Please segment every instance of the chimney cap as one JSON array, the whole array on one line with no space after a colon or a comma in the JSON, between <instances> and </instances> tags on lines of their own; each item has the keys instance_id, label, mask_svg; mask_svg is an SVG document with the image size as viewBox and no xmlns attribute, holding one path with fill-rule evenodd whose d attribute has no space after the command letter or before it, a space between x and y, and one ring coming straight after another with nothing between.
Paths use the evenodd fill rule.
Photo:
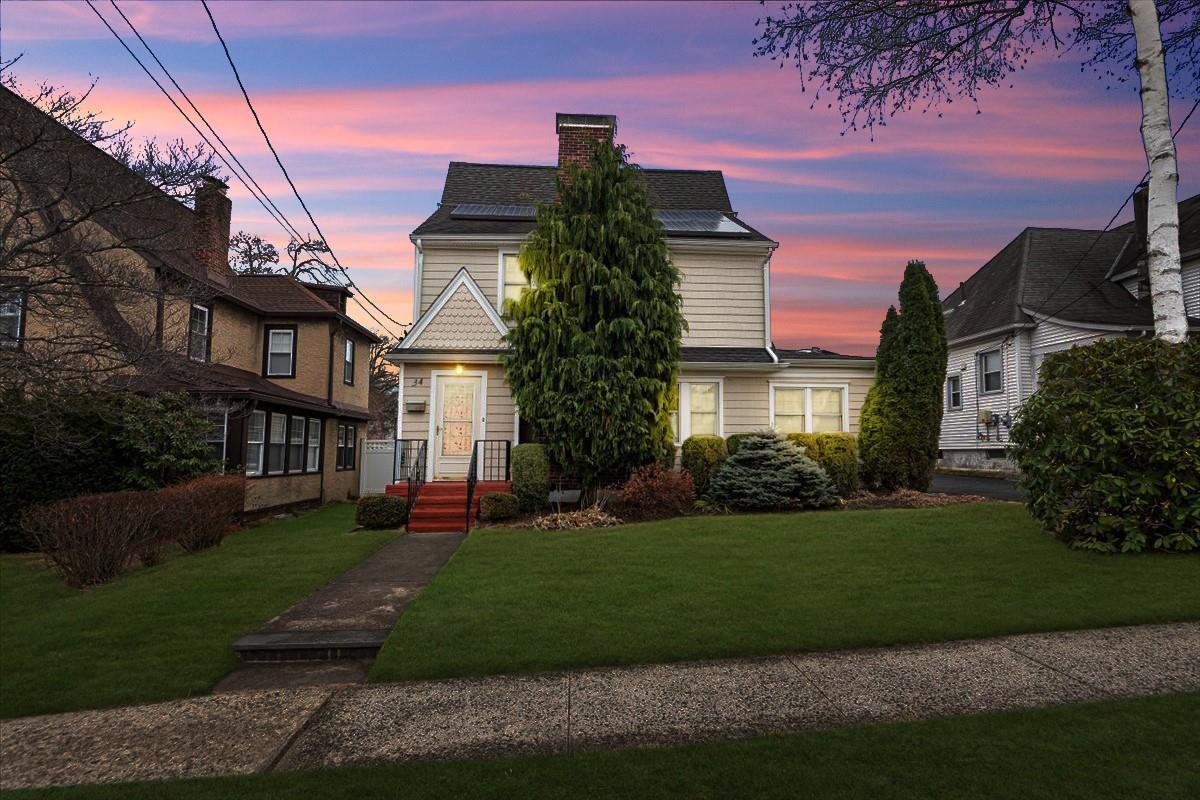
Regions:
<instances>
[{"instance_id":1,"label":"chimney cap","mask_svg":"<svg viewBox=\"0 0 1200 800\"><path fill-rule=\"evenodd\" d=\"M226 193L229 187L227 183L215 176L210 174L206 174L199 177L203 188L209 188L217 190L222 194Z\"/></svg>"},{"instance_id":2,"label":"chimney cap","mask_svg":"<svg viewBox=\"0 0 1200 800\"><path fill-rule=\"evenodd\" d=\"M567 113L557 112L556 117L556 132L560 133L564 127L581 127L610 129L615 133L617 120L616 115Z\"/></svg>"}]
</instances>

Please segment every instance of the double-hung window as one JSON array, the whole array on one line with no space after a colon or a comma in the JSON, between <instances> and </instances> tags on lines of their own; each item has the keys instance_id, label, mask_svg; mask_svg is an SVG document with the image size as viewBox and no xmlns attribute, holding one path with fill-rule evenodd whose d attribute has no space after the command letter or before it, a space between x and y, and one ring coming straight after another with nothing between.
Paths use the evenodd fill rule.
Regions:
<instances>
[{"instance_id":1,"label":"double-hung window","mask_svg":"<svg viewBox=\"0 0 1200 800\"><path fill-rule=\"evenodd\" d=\"M287 472L304 472L305 465L306 419L301 416L291 416L288 437L289 442L287 468Z\"/></svg>"},{"instance_id":2,"label":"double-hung window","mask_svg":"<svg viewBox=\"0 0 1200 800\"><path fill-rule=\"evenodd\" d=\"M210 426L206 436L206 442L212 451L213 456L219 461L224 462L225 456L225 443L227 431L227 412L223 410L209 412L207 418Z\"/></svg>"},{"instance_id":3,"label":"double-hung window","mask_svg":"<svg viewBox=\"0 0 1200 800\"><path fill-rule=\"evenodd\" d=\"M962 390L961 375L951 375L947 377L946 386L946 406L947 410L958 410L962 408Z\"/></svg>"},{"instance_id":4,"label":"double-hung window","mask_svg":"<svg viewBox=\"0 0 1200 800\"><path fill-rule=\"evenodd\" d=\"M321 431L322 427L320 419L311 418L307 420L307 450L306 471L311 472L317 472L320 468L321 440Z\"/></svg>"},{"instance_id":5,"label":"double-hung window","mask_svg":"<svg viewBox=\"0 0 1200 800\"><path fill-rule=\"evenodd\" d=\"M204 362L209 361L211 356L212 315L210 307L200 304L192 304L190 313L188 333L188 355L193 361Z\"/></svg>"},{"instance_id":6,"label":"double-hung window","mask_svg":"<svg viewBox=\"0 0 1200 800\"><path fill-rule=\"evenodd\" d=\"M296 326L267 326L265 330L265 339L264 374L269 377L295 377Z\"/></svg>"},{"instance_id":7,"label":"double-hung window","mask_svg":"<svg viewBox=\"0 0 1200 800\"><path fill-rule=\"evenodd\" d=\"M671 411L672 429L677 443L695 435L722 435L721 398L721 385L720 381L694 380L686 380L679 383L676 406Z\"/></svg>"},{"instance_id":8,"label":"double-hung window","mask_svg":"<svg viewBox=\"0 0 1200 800\"><path fill-rule=\"evenodd\" d=\"M997 349L980 353L978 357L978 373L979 377L978 390L982 394L1003 392L1003 379L1001 351Z\"/></svg>"},{"instance_id":9,"label":"double-hung window","mask_svg":"<svg viewBox=\"0 0 1200 800\"><path fill-rule=\"evenodd\" d=\"M24 332L25 293L19 286L14 289L6 289L0 296L0 348L9 349L21 349Z\"/></svg>"},{"instance_id":10,"label":"double-hung window","mask_svg":"<svg viewBox=\"0 0 1200 800\"><path fill-rule=\"evenodd\" d=\"M263 473L263 465L266 418L266 411L253 411L249 418L247 436L246 475L257 476Z\"/></svg>"},{"instance_id":11,"label":"double-hung window","mask_svg":"<svg viewBox=\"0 0 1200 800\"><path fill-rule=\"evenodd\" d=\"M847 431L846 386L809 386L784 384L771 386L771 425L774 430L783 433L815 433Z\"/></svg>"},{"instance_id":12,"label":"double-hung window","mask_svg":"<svg viewBox=\"0 0 1200 800\"><path fill-rule=\"evenodd\" d=\"M267 455L267 475L283 474L285 466L287 417L283 414L271 412L268 430Z\"/></svg>"},{"instance_id":13,"label":"double-hung window","mask_svg":"<svg viewBox=\"0 0 1200 800\"><path fill-rule=\"evenodd\" d=\"M500 305L503 310L504 300L518 300L524 292L533 286L531 279L526 276L520 265L518 253L501 253L501 282Z\"/></svg>"},{"instance_id":14,"label":"double-hung window","mask_svg":"<svg viewBox=\"0 0 1200 800\"><path fill-rule=\"evenodd\" d=\"M352 470L356 468L356 426L350 425L339 425L338 430L336 466L338 470Z\"/></svg>"},{"instance_id":15,"label":"double-hung window","mask_svg":"<svg viewBox=\"0 0 1200 800\"><path fill-rule=\"evenodd\" d=\"M355 355L355 343L348 335L344 342L343 380L346 385L353 385L354 381Z\"/></svg>"},{"instance_id":16,"label":"double-hung window","mask_svg":"<svg viewBox=\"0 0 1200 800\"><path fill-rule=\"evenodd\" d=\"M336 461L336 469L341 470L345 468L346 450L346 436L347 426L339 424L337 430Z\"/></svg>"}]
</instances>

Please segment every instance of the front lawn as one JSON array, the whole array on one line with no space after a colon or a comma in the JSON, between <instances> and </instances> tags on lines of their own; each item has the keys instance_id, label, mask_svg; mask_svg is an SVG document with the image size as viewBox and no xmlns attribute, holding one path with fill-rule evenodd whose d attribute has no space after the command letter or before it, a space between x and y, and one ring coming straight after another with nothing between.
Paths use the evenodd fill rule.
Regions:
<instances>
[{"instance_id":1,"label":"front lawn","mask_svg":"<svg viewBox=\"0 0 1200 800\"><path fill-rule=\"evenodd\" d=\"M35 555L0 556L0 716L8 717L149 702L204 694L235 665L232 643L368 555L395 534L387 531L350 533L355 507L342 503L296 518L257 526L228 537L220 547L188 556L182 553L153 568L136 570L107 585L88 591L69 590Z\"/></svg>"},{"instance_id":2,"label":"front lawn","mask_svg":"<svg viewBox=\"0 0 1200 800\"><path fill-rule=\"evenodd\" d=\"M1072 550L1042 532L1019 505L992 503L929 509L696 517L584 532L477 530L401 619L370 675L379 681L517 672L832 649L1129 624L1200 619L1200 557L1169 555L1107 556Z\"/></svg>"},{"instance_id":3,"label":"front lawn","mask_svg":"<svg viewBox=\"0 0 1200 800\"><path fill-rule=\"evenodd\" d=\"M1200 694L1115 701L998 714L774 736L759 739L665 749L647 749L524 758L352 768L169 782L76 787L10 793L13 800L147 800L165 797L194 800L303 797L314 800L390 797L424 800L443 798L671 798L896 798L1185 798L1200 795L1200 762L1195 758L1196 721L1200 716Z\"/></svg>"}]
</instances>

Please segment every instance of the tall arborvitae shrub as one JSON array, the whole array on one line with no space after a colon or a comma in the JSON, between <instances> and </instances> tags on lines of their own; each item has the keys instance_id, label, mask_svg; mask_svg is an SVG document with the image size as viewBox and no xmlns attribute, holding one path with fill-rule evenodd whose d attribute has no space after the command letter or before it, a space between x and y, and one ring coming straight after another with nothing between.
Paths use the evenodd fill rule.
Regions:
<instances>
[{"instance_id":1,"label":"tall arborvitae shrub","mask_svg":"<svg viewBox=\"0 0 1200 800\"><path fill-rule=\"evenodd\" d=\"M883 489L908 488L924 491L929 487L937 457L938 441L943 410L942 396L948 353L943 316L936 283L922 262L914 261L907 265L899 293L900 307L889 309L881 330L881 341L877 355L875 384L869 392L861 415L859 444L863 462L863 480L870 486Z\"/></svg>"},{"instance_id":2,"label":"tall arborvitae shrub","mask_svg":"<svg viewBox=\"0 0 1200 800\"><path fill-rule=\"evenodd\" d=\"M780 434L765 433L746 436L740 439L737 450L726 458L709 482L708 495L713 502L734 510L756 511L822 508L836 504L839 500L836 488L824 471L812 460L804 456L802 448Z\"/></svg>"},{"instance_id":3,"label":"tall arborvitae shrub","mask_svg":"<svg viewBox=\"0 0 1200 800\"><path fill-rule=\"evenodd\" d=\"M532 279L533 288L505 307L512 323L506 340L511 352L504 358L508 383L522 415L537 422L552 461L577 475L590 488L603 478L665 458L672 445L669 411L669 391L676 381L684 321L676 288L681 276L670 260L661 224L657 221L640 170L627 162L624 147L598 142L587 168L570 167L558 181L559 204L540 206L536 226L521 249L521 266Z\"/></svg>"}]
</instances>

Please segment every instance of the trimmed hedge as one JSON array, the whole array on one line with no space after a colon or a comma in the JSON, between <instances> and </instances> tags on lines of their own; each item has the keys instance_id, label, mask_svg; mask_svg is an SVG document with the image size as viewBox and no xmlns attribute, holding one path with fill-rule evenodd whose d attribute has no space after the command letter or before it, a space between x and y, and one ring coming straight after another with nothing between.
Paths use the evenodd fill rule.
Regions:
<instances>
[{"instance_id":1,"label":"trimmed hedge","mask_svg":"<svg viewBox=\"0 0 1200 800\"><path fill-rule=\"evenodd\" d=\"M761 435L761 433L740 433L730 435L725 438L725 442L727 451L727 455L733 455L738 449L741 442L748 438Z\"/></svg>"},{"instance_id":2,"label":"trimmed hedge","mask_svg":"<svg viewBox=\"0 0 1200 800\"><path fill-rule=\"evenodd\" d=\"M228 533L235 529L242 515L245 503L246 479L237 475L219 476L215 475L196 479L159 490L158 495L163 510L158 522L162 540L176 542L188 553L219 546Z\"/></svg>"},{"instance_id":3,"label":"trimmed hedge","mask_svg":"<svg viewBox=\"0 0 1200 800\"><path fill-rule=\"evenodd\" d=\"M848 497L860 488L860 478L857 439L853 434L847 433L828 432L816 434L810 433L798 433L788 434L788 439L805 448L805 455L818 463L825 471L835 485L840 496Z\"/></svg>"},{"instance_id":4,"label":"trimmed hedge","mask_svg":"<svg viewBox=\"0 0 1200 800\"><path fill-rule=\"evenodd\" d=\"M516 495L507 493L490 493L480 498L479 517L483 521L493 522L511 519L519 515L520 511L520 502Z\"/></svg>"},{"instance_id":5,"label":"trimmed hedge","mask_svg":"<svg viewBox=\"0 0 1200 800\"><path fill-rule=\"evenodd\" d=\"M1021 469L1029 510L1049 531L1074 547L1104 552L1138 552L1149 548L1174 552L1200 549L1200 342L1194 338L1183 344L1170 344L1158 339L1123 339L1102 341L1046 356L1039 373L1039 388L1020 410L1011 432L1012 454Z\"/></svg>"},{"instance_id":6,"label":"trimmed hedge","mask_svg":"<svg viewBox=\"0 0 1200 800\"><path fill-rule=\"evenodd\" d=\"M717 436L705 435L690 436L682 445L681 468L691 474L696 495L703 495L713 474L728 455L725 440Z\"/></svg>"},{"instance_id":7,"label":"trimmed hedge","mask_svg":"<svg viewBox=\"0 0 1200 800\"><path fill-rule=\"evenodd\" d=\"M747 435L740 440L736 451L726 459L711 480L708 495L713 502L738 511L762 511L829 507L838 503L836 488L819 465L805 456L799 446L781 435L770 433Z\"/></svg>"},{"instance_id":8,"label":"trimmed hedge","mask_svg":"<svg viewBox=\"0 0 1200 800\"><path fill-rule=\"evenodd\" d=\"M549 493L549 461L544 447L540 444L519 444L512 448L511 456L512 462L511 469L513 494L517 497L522 511L531 512L539 510L547 504Z\"/></svg>"},{"instance_id":9,"label":"trimmed hedge","mask_svg":"<svg viewBox=\"0 0 1200 800\"><path fill-rule=\"evenodd\" d=\"M407 509L407 501L404 497L385 495L372 495L359 498L356 508L356 523L364 528L373 529L389 529L400 528L404 526Z\"/></svg>"}]
</instances>

